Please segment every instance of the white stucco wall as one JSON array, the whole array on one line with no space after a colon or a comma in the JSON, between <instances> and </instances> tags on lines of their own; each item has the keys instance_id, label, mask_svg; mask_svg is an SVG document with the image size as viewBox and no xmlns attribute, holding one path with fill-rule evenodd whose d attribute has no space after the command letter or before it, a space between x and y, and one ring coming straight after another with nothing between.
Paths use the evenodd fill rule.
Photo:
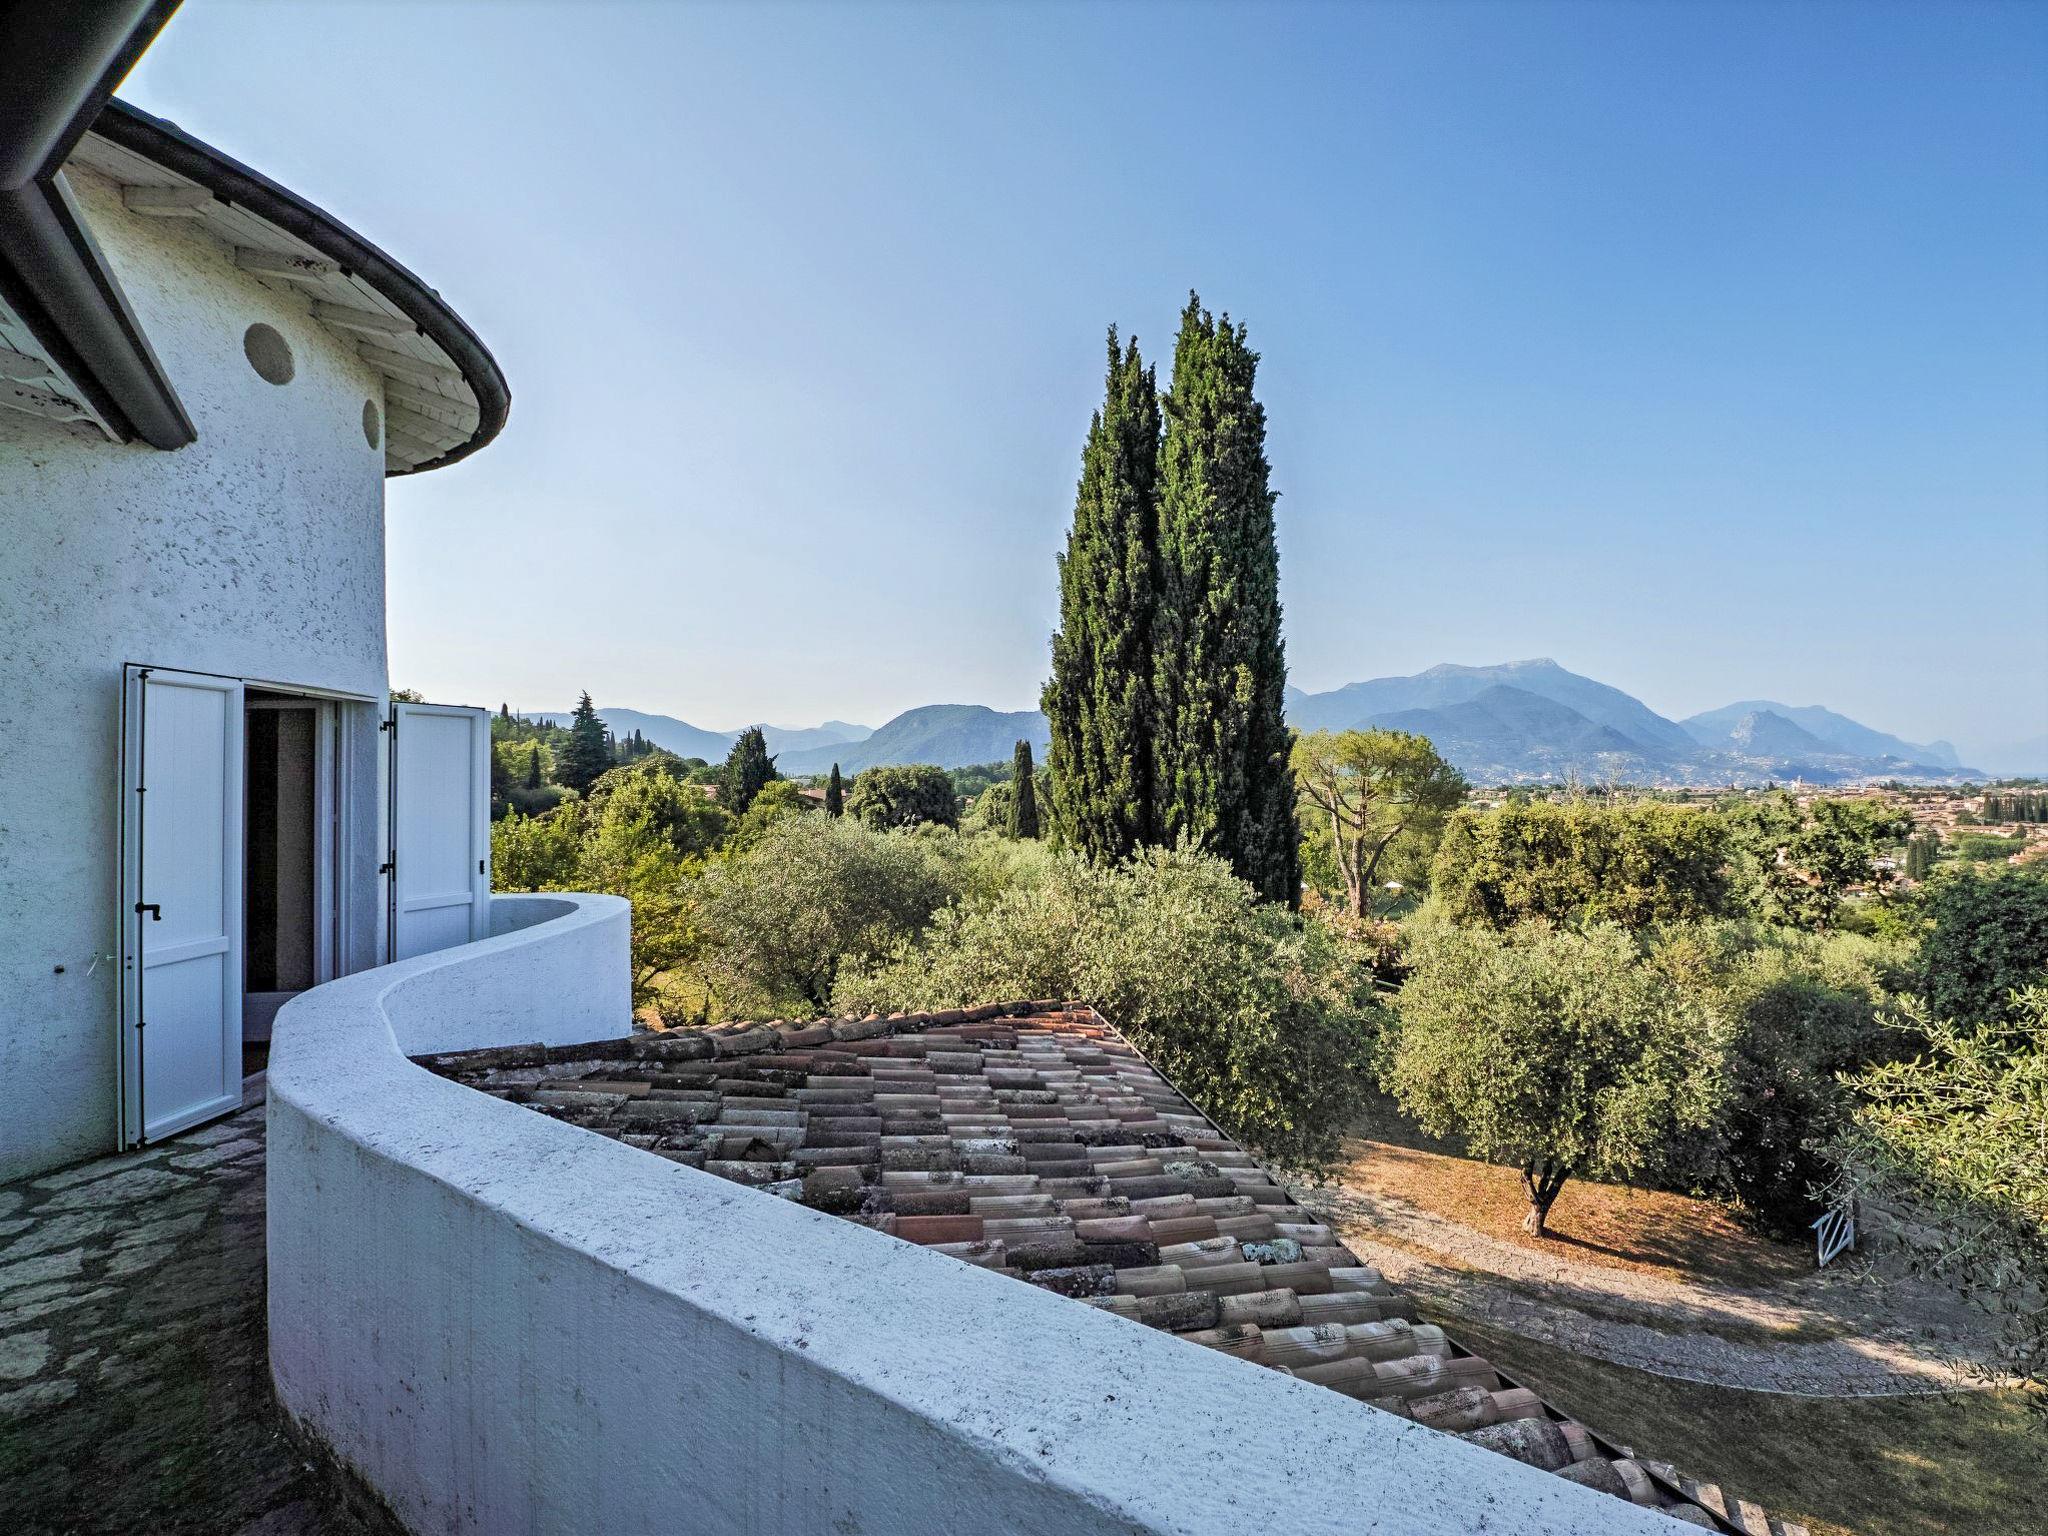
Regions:
<instances>
[{"instance_id":1,"label":"white stucco wall","mask_svg":"<svg viewBox=\"0 0 2048 1536\"><path fill-rule=\"evenodd\" d=\"M107 442L95 432L0 410L0 1180L107 1150L114 1137L119 670L124 660L381 697L386 689L382 456L361 430L364 400L381 401L381 380L297 301L237 272L223 247L181 221L128 214L111 183L82 172L72 182L92 227L199 433L196 443L173 453ZM374 958L376 733L371 729L356 767L366 840L352 854L356 963ZM243 355L243 333L258 320L277 328L294 351L296 378L281 387L263 381Z\"/></svg>"},{"instance_id":2,"label":"white stucco wall","mask_svg":"<svg viewBox=\"0 0 2048 1536\"><path fill-rule=\"evenodd\" d=\"M271 1357L281 1402L420 1533L703 1533L707 1536L916 1536L1380 1531L1395 1536L1668 1534L1670 1520L1346 1398L830 1216L717 1179L428 1074L401 1053L576 1037L623 1014L626 906L611 897L572 897L573 911L527 927L493 921L501 936L330 984L286 1006L271 1067L268 1157Z\"/></svg>"}]
</instances>

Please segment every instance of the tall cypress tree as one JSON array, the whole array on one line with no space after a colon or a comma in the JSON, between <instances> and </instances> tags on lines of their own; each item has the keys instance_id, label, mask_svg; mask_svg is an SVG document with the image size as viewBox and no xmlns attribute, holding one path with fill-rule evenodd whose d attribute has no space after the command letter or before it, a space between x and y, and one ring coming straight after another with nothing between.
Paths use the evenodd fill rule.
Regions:
<instances>
[{"instance_id":1,"label":"tall cypress tree","mask_svg":"<svg viewBox=\"0 0 2048 1536\"><path fill-rule=\"evenodd\" d=\"M1143 364L1135 338L1121 347L1114 327L1108 332L1106 396L1089 429L1067 547L1059 562L1061 625L1053 637L1051 674L1041 702L1050 722L1051 814L1063 842L1097 861L1114 861L1159 838L1152 783L1154 718L1152 636L1156 581L1156 485L1161 418L1154 371Z\"/></svg>"},{"instance_id":2,"label":"tall cypress tree","mask_svg":"<svg viewBox=\"0 0 2048 1536\"><path fill-rule=\"evenodd\" d=\"M719 803L736 816L744 814L765 784L781 777L767 751L764 734L758 726L741 732L729 754L721 775Z\"/></svg>"},{"instance_id":3,"label":"tall cypress tree","mask_svg":"<svg viewBox=\"0 0 2048 1536\"><path fill-rule=\"evenodd\" d=\"M1008 810L1006 833L1011 840L1038 839L1040 831L1035 789L1035 769L1031 745L1028 740L1018 740L1013 753L1012 794Z\"/></svg>"},{"instance_id":4,"label":"tall cypress tree","mask_svg":"<svg viewBox=\"0 0 2048 1536\"><path fill-rule=\"evenodd\" d=\"M842 815L844 810L844 792L840 766L836 762L832 764L826 788L824 805L827 815L835 818Z\"/></svg>"},{"instance_id":5,"label":"tall cypress tree","mask_svg":"<svg viewBox=\"0 0 2048 1536\"><path fill-rule=\"evenodd\" d=\"M587 690L581 695L571 720L568 739L556 754L555 777L557 782L580 792L587 790L592 783L612 766L611 748L604 722L597 715Z\"/></svg>"},{"instance_id":6,"label":"tall cypress tree","mask_svg":"<svg viewBox=\"0 0 2048 1536\"><path fill-rule=\"evenodd\" d=\"M525 781L525 787L530 790L538 790L542 784L542 775L539 743L534 743L529 750Z\"/></svg>"},{"instance_id":7,"label":"tall cypress tree","mask_svg":"<svg viewBox=\"0 0 2048 1536\"><path fill-rule=\"evenodd\" d=\"M1153 637L1153 684L1159 721L1154 767L1162 843L1188 842L1228 859L1237 873L1270 899L1294 903L1299 895L1298 838L1284 709L1285 671L1274 513L1262 407L1253 394L1258 355L1247 346L1244 325L1211 317L1191 292L1177 339L1159 471L1159 593Z\"/></svg>"}]
</instances>

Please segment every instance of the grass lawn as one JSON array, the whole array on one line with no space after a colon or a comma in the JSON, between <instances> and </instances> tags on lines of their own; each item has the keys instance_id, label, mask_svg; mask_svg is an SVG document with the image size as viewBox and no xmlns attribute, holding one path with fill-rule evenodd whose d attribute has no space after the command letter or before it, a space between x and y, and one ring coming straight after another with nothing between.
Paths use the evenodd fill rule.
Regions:
<instances>
[{"instance_id":1,"label":"grass lawn","mask_svg":"<svg viewBox=\"0 0 2048 1536\"><path fill-rule=\"evenodd\" d=\"M1439 1317L1456 1336L1596 1430L1647 1457L1669 1461L1687 1474L1759 1503L1780 1518L1804 1522L1815 1536L2004 1536L2048 1531L2048 1425L2029 1415L2021 1392L1965 1393L1955 1398L1806 1399L1748 1392L1657 1377L1523 1339L1461 1318Z\"/></svg>"}]
</instances>

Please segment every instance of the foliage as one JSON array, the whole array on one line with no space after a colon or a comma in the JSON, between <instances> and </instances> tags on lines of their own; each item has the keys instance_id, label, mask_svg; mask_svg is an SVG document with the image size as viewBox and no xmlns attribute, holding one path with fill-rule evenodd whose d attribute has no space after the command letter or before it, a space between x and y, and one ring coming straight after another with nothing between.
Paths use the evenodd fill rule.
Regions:
<instances>
[{"instance_id":1,"label":"foliage","mask_svg":"<svg viewBox=\"0 0 2048 1536\"><path fill-rule=\"evenodd\" d=\"M1931 871L1939 853L1939 837L1929 830L1916 833L1908 839L1905 850L1904 871L1907 878L1914 880L1924 880Z\"/></svg>"},{"instance_id":2,"label":"foliage","mask_svg":"<svg viewBox=\"0 0 2048 1536\"><path fill-rule=\"evenodd\" d=\"M786 816L774 821L751 848L709 867L695 883L691 908L695 928L704 936L698 965L703 979L725 1011L741 1016L814 1015L826 1011L840 967L872 959L917 933L960 889L964 878L959 866L917 835L873 830L854 817Z\"/></svg>"},{"instance_id":3,"label":"foliage","mask_svg":"<svg viewBox=\"0 0 2048 1536\"><path fill-rule=\"evenodd\" d=\"M1299 896L1299 843L1284 705L1286 678L1274 509L1265 449L1265 414L1253 391L1259 355L1247 346L1245 326L1212 318L1192 292L1181 317L1158 476L1159 571L1151 656L1158 842L1185 843L1222 856L1267 899L1294 904ZM1056 790L1065 767L1054 759Z\"/></svg>"},{"instance_id":4,"label":"foliage","mask_svg":"<svg viewBox=\"0 0 2048 1536\"><path fill-rule=\"evenodd\" d=\"M1674 1147L1711 1124L1718 1108L1717 1046L1724 1025L1698 993L1666 988L1656 970L1642 961L1628 931L1608 923L1570 932L1529 925L1505 937L1445 924L1424 924L1410 953L1414 971L1398 996L1397 1020L1383 1055L1382 1082L1431 1135L1459 1134L1473 1156L1519 1169L1531 1205L1525 1228L1540 1237L1550 1208L1569 1176L1637 1180L1664 1172Z\"/></svg>"},{"instance_id":5,"label":"foliage","mask_svg":"<svg viewBox=\"0 0 2048 1536\"><path fill-rule=\"evenodd\" d=\"M2024 829L2017 829L2011 834L1987 833L1961 833L1954 838L1953 848L1957 858L1971 862L2004 862L2028 846L2028 838Z\"/></svg>"},{"instance_id":6,"label":"foliage","mask_svg":"<svg viewBox=\"0 0 2048 1536\"><path fill-rule=\"evenodd\" d=\"M1988 872L1956 871L1931 885L1924 908L1932 923L1921 952L1921 988L1936 1018L1983 1021L2012 1017L2010 996L2017 988L2048 984L2048 876L2022 867Z\"/></svg>"},{"instance_id":7,"label":"foliage","mask_svg":"<svg viewBox=\"0 0 2048 1536\"><path fill-rule=\"evenodd\" d=\"M858 775L845 804L848 813L872 828L882 829L928 823L949 826L957 825L958 809L950 777L943 769L927 764L909 765L882 765L869 768Z\"/></svg>"},{"instance_id":8,"label":"foliage","mask_svg":"<svg viewBox=\"0 0 2048 1536\"><path fill-rule=\"evenodd\" d=\"M1854 1082L1865 1102L1838 1147L1847 1171L1837 1194L1862 1198L1866 1223L1880 1225L1905 1243L1923 1269L1948 1278L2003 1318L2004 1365L2037 1387L2048 1386L2048 988L2030 987L2007 1000L2003 1017L1977 1024L1938 1021L1918 1002L1904 1006L1897 1022L1921 1048L1921 1055L1876 1066Z\"/></svg>"},{"instance_id":9,"label":"foliage","mask_svg":"<svg viewBox=\"0 0 2048 1536\"><path fill-rule=\"evenodd\" d=\"M1035 790L1035 769L1029 740L1019 740L1014 748L1011 784L1012 793L1006 821L1006 835L1013 840L1027 839L1036 840L1039 835L1039 818Z\"/></svg>"},{"instance_id":10,"label":"foliage","mask_svg":"<svg viewBox=\"0 0 2048 1536\"><path fill-rule=\"evenodd\" d=\"M1051 674L1041 701L1050 726L1049 764L1056 784L1050 812L1064 842L1097 861L1114 861L1159 838L1152 774L1156 731L1152 653L1157 587L1157 484L1160 414L1154 371L1142 362L1135 337L1121 347L1114 327L1109 332L1105 399L1090 423L1066 550L1059 559L1060 623L1052 638Z\"/></svg>"},{"instance_id":11,"label":"foliage","mask_svg":"<svg viewBox=\"0 0 2048 1536\"><path fill-rule=\"evenodd\" d=\"M1882 1011L1908 978L1908 948L1847 934L1817 935L1744 923L1698 925L1659 936L1652 963L1667 988L1711 1001L1727 1024L1719 1070L1723 1086L1720 1115L1694 1141L1689 1157L1674 1156L1674 1176L1740 1201L1754 1222L1778 1236L1801 1237L1822 1208L1816 1195L1837 1173L1826 1144L1845 1126L1854 1103L1838 1075L1867 1066L1888 1049Z\"/></svg>"},{"instance_id":12,"label":"foliage","mask_svg":"<svg viewBox=\"0 0 2048 1536\"><path fill-rule=\"evenodd\" d=\"M1726 823L1710 809L1643 802L1608 806L1582 802L1523 801L1486 811L1460 810L1450 818L1431 869L1431 901L1454 920L1504 930L1529 920L1614 922L1630 929L1719 915L1728 900L1723 866L1727 843Z\"/></svg>"},{"instance_id":13,"label":"foliage","mask_svg":"<svg viewBox=\"0 0 2048 1536\"><path fill-rule=\"evenodd\" d=\"M764 732L758 727L751 727L739 733L723 767L719 781L719 799L721 804L735 816L744 815L764 786L781 777L766 749Z\"/></svg>"},{"instance_id":14,"label":"foliage","mask_svg":"<svg viewBox=\"0 0 2048 1536\"><path fill-rule=\"evenodd\" d=\"M1469 788L1461 775L1438 755L1427 738L1395 730L1373 729L1335 733L1321 731L1295 738L1291 763L1304 805L1304 841L1322 845L1334 867L1351 911L1369 918L1382 864L1393 845L1405 839L1418 848L1433 848L1448 815L1462 803Z\"/></svg>"},{"instance_id":15,"label":"foliage","mask_svg":"<svg viewBox=\"0 0 2048 1536\"><path fill-rule=\"evenodd\" d=\"M1982 820L1994 823L2048 823L2048 791L2034 790L2001 792L1987 792L1983 799Z\"/></svg>"},{"instance_id":16,"label":"foliage","mask_svg":"<svg viewBox=\"0 0 2048 1536\"><path fill-rule=\"evenodd\" d=\"M1376 1010L1364 966L1335 930L1263 901L1219 859L1185 850L1149 850L1117 866L1102 867L1073 854L1046 857L1036 879L939 912L922 942L899 945L885 961L845 973L834 995L841 1010L935 1008L1012 997L1070 997L1090 1000L1213 1120L1265 1156L1297 1166L1327 1166L1341 1130L1357 1108Z\"/></svg>"},{"instance_id":17,"label":"foliage","mask_svg":"<svg viewBox=\"0 0 2048 1536\"><path fill-rule=\"evenodd\" d=\"M994 784L1008 782L1012 773L1013 763L1009 759L951 768L947 770L956 799L973 799Z\"/></svg>"},{"instance_id":18,"label":"foliage","mask_svg":"<svg viewBox=\"0 0 2048 1536\"><path fill-rule=\"evenodd\" d=\"M1818 929L1835 927L1851 887L1881 888L1884 882L1876 860L1904 839L1912 826L1909 813L1880 799L1817 797L1802 806L1786 793L1781 792L1732 807L1728 814L1737 890L1750 909L1765 920Z\"/></svg>"},{"instance_id":19,"label":"foliage","mask_svg":"<svg viewBox=\"0 0 2048 1536\"><path fill-rule=\"evenodd\" d=\"M778 778L764 785L734 826L730 840L731 849L742 850L755 845L771 825L782 817L812 811L813 804L796 784Z\"/></svg>"},{"instance_id":20,"label":"foliage","mask_svg":"<svg viewBox=\"0 0 2048 1536\"><path fill-rule=\"evenodd\" d=\"M555 751L554 773L557 782L572 790L583 791L612 766L612 753L603 721L597 715L588 691L581 694L565 737Z\"/></svg>"},{"instance_id":21,"label":"foliage","mask_svg":"<svg viewBox=\"0 0 2048 1536\"><path fill-rule=\"evenodd\" d=\"M842 815L844 810L844 787L839 763L834 762L831 767L826 789L824 809L829 817L836 818Z\"/></svg>"},{"instance_id":22,"label":"foliage","mask_svg":"<svg viewBox=\"0 0 2048 1536\"><path fill-rule=\"evenodd\" d=\"M505 892L574 889L580 858L581 835L580 806L573 803L551 813L529 817L513 808L491 831L492 886Z\"/></svg>"}]
</instances>

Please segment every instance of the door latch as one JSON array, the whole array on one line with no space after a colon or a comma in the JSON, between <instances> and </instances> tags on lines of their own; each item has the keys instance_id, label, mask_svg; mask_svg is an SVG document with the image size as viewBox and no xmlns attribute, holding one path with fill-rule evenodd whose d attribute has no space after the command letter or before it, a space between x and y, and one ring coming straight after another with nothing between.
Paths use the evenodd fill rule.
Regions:
<instances>
[{"instance_id":1,"label":"door latch","mask_svg":"<svg viewBox=\"0 0 2048 1536\"><path fill-rule=\"evenodd\" d=\"M161 904L139 902L135 904L134 910L137 915L146 912L150 914L152 921L161 921Z\"/></svg>"}]
</instances>

